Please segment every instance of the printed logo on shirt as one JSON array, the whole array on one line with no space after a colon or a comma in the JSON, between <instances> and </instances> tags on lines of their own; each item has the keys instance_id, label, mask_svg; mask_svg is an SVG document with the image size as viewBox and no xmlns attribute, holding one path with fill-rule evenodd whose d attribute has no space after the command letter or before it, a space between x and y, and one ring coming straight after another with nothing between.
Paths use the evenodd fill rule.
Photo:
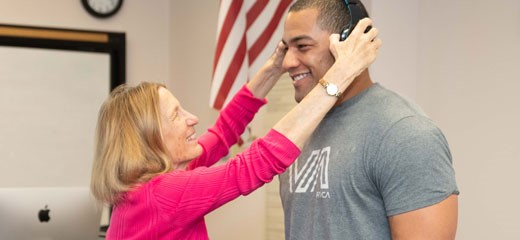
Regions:
<instances>
[{"instance_id":1,"label":"printed logo on shirt","mask_svg":"<svg viewBox=\"0 0 520 240\"><path fill-rule=\"evenodd\" d=\"M289 167L289 192L294 193L303 193L316 192L316 198L330 198L328 172L330 152L330 146L322 149L312 151L307 159L300 159ZM301 163L304 165L300 167Z\"/></svg>"}]
</instances>

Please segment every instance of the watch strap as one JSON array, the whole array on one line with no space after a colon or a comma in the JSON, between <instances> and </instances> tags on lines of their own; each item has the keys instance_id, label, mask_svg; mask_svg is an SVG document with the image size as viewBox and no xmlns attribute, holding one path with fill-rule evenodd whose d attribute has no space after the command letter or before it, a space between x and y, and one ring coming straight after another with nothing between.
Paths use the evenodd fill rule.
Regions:
<instances>
[{"instance_id":1,"label":"watch strap","mask_svg":"<svg viewBox=\"0 0 520 240\"><path fill-rule=\"evenodd\" d=\"M338 97L336 98L340 98L342 96L342 92L338 90L340 89L334 84L330 83L324 79L320 79L319 82L319 84L323 86L325 89L328 95ZM332 90L330 89L333 88Z\"/></svg>"}]
</instances>

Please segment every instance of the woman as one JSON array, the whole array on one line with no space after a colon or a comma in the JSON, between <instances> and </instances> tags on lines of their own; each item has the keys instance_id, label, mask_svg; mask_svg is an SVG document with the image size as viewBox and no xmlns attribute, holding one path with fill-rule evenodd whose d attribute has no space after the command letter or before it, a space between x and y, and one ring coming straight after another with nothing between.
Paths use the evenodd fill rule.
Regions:
<instances>
[{"instance_id":1,"label":"woman","mask_svg":"<svg viewBox=\"0 0 520 240\"><path fill-rule=\"evenodd\" d=\"M97 199L114 206L106 239L208 239L204 216L224 204L242 195L247 195L285 170L297 157L303 144L336 101L336 97L328 95L322 86L318 85L264 136L253 142L249 148L226 163L215 167L210 167L228 153L229 147L233 145L260 107L266 102L264 98L283 73L282 63L285 52L285 45L280 43L272 56L253 79L241 89L221 112L214 126L198 139L195 134L194 126L198 123L197 117L184 110L178 101L162 84L142 83L136 87L120 86L113 91L101 108L98 121L96 151L92 174L91 190ZM324 77L329 83L338 85L340 91L345 90L353 79L373 61L381 42L376 36L378 31L374 28L366 34L358 29L365 29L370 23L369 18L360 22L347 41L339 43L337 34L331 35L331 51L337 61Z\"/></svg>"}]
</instances>

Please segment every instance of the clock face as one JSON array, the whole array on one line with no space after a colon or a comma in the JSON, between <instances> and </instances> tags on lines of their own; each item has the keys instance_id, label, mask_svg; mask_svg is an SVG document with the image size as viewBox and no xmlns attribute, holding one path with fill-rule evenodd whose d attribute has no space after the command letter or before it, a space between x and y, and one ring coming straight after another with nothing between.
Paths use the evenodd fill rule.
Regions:
<instances>
[{"instance_id":1,"label":"clock face","mask_svg":"<svg viewBox=\"0 0 520 240\"><path fill-rule=\"evenodd\" d=\"M124 0L81 0L82 3L85 9L92 15L96 17L102 18L106 18L111 16L118 12L122 5L123 1Z\"/></svg>"}]
</instances>

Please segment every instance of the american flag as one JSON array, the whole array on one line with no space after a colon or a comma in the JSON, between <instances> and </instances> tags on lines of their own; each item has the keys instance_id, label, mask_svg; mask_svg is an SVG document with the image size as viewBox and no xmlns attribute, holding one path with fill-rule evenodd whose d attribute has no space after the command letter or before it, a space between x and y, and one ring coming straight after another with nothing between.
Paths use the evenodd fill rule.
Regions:
<instances>
[{"instance_id":1,"label":"american flag","mask_svg":"<svg viewBox=\"0 0 520 240\"><path fill-rule=\"evenodd\" d=\"M221 0L219 8L218 19L217 42L214 59L213 76L211 87L210 100L210 106L215 109L221 109L240 87L250 79L260 68L271 55L274 51L276 45L281 38L281 20L285 15L287 9L293 0Z\"/></svg>"}]
</instances>

